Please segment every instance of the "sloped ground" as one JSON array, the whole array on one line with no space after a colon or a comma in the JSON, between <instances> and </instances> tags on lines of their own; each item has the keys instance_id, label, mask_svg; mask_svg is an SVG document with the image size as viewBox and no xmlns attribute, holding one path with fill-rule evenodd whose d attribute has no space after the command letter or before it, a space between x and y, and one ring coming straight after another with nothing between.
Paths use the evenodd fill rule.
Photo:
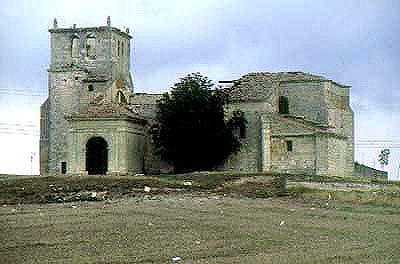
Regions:
<instances>
[{"instance_id":1,"label":"sloped ground","mask_svg":"<svg viewBox=\"0 0 400 264\"><path fill-rule=\"evenodd\" d=\"M257 197L268 197L283 193L285 191L286 179L286 175L253 173L226 173L202 172L198 173L171 175L145 176L55 176L42 177L40 176L28 177L11 176L5 177L0 177L0 204L18 204L68 202L87 200L100 200L139 196L144 194L146 189L150 188L151 192L161 194L189 192L202 192L237 193L248 196Z\"/></svg>"},{"instance_id":2,"label":"sloped ground","mask_svg":"<svg viewBox=\"0 0 400 264\"><path fill-rule=\"evenodd\" d=\"M183 184L192 178L187 176L171 178L183 191L159 192L164 186L149 193L138 192L99 202L83 201L35 204L4 204L4 198L0 206L0 263L230 263L397 263L400 258L398 247L400 239L400 203L396 202L398 191L382 186L383 193L377 191L321 189L314 186L304 186L304 182L290 183L286 196L266 198L246 198L239 191L249 192L248 186L254 185L254 179L249 181L232 175L212 180L206 174L202 180L192 181L191 187ZM3 191L18 187L15 182L1 185ZM147 182L133 187L140 191ZM233 188L235 192L221 192L221 185L224 191ZM174 262L174 256L182 259ZM237 182L245 183L243 188ZM374 200L369 199L374 194Z\"/></svg>"}]
</instances>

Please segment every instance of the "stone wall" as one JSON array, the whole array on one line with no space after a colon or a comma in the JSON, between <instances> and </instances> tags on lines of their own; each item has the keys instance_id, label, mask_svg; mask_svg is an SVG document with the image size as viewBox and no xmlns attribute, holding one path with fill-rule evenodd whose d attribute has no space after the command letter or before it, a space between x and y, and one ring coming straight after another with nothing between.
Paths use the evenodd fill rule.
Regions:
<instances>
[{"instance_id":1,"label":"stone wall","mask_svg":"<svg viewBox=\"0 0 400 264\"><path fill-rule=\"evenodd\" d=\"M42 153L42 172L58 173L61 169L61 163L67 160L67 139L69 135L69 126L64 116L80 112L85 112L89 104L101 104L107 101L114 101L115 93L112 88L116 81L120 80L123 84L122 89L128 98L132 88L132 82L129 71L130 55L130 46L129 41L131 37L126 33L112 27L108 27L80 28L55 28L48 30L51 34L51 58L49 70L49 92L47 112L50 132L48 138L48 164L44 165L46 156Z\"/></svg>"},{"instance_id":2,"label":"stone wall","mask_svg":"<svg viewBox=\"0 0 400 264\"><path fill-rule=\"evenodd\" d=\"M304 135L302 136L273 136L272 141L272 161L271 170L273 171L285 173L294 173L315 174L315 140L314 136L310 135ZM291 142L291 150L288 149L288 142Z\"/></svg>"},{"instance_id":3,"label":"stone wall","mask_svg":"<svg viewBox=\"0 0 400 264\"><path fill-rule=\"evenodd\" d=\"M354 162L354 170L353 175L354 177L363 178L377 179L388 180L388 173L385 171L378 170L367 166L363 164L360 164L356 162L355 164Z\"/></svg>"},{"instance_id":4,"label":"stone wall","mask_svg":"<svg viewBox=\"0 0 400 264\"><path fill-rule=\"evenodd\" d=\"M272 110L272 106L265 102L250 102L248 103L232 103L227 105L225 110L227 114L227 118L229 118L231 113L236 110L240 110L244 112L244 116L248 122L246 128L245 137L240 139L242 144L242 147L240 152L229 157L219 170L243 171L248 172L259 172L264 171L263 155L268 155L263 149L263 144L267 144L264 136L266 132L263 130L264 122L262 118L262 113L268 112Z\"/></svg>"},{"instance_id":5,"label":"stone wall","mask_svg":"<svg viewBox=\"0 0 400 264\"><path fill-rule=\"evenodd\" d=\"M40 138L39 147L40 169L40 173L41 175L45 175L48 171L48 163L49 141L50 129L49 124L50 126L49 117L49 101L47 98L46 101L41 105L40 110Z\"/></svg>"},{"instance_id":6,"label":"stone wall","mask_svg":"<svg viewBox=\"0 0 400 264\"><path fill-rule=\"evenodd\" d=\"M321 81L311 81L307 82L303 81L288 81L286 82L281 82L279 92L279 96L286 96L289 101L289 114L303 117L308 120L323 123L327 123L327 118L326 107L324 103L324 96Z\"/></svg>"},{"instance_id":7,"label":"stone wall","mask_svg":"<svg viewBox=\"0 0 400 264\"><path fill-rule=\"evenodd\" d=\"M108 148L108 174L127 174L142 173L144 170L144 151L145 137L143 124L137 123L133 120L121 118L92 118L78 119L70 118L71 127L69 136L67 149L68 155L67 161L68 169L67 173L78 174L86 174L86 144L90 138L97 137L101 137L107 142Z\"/></svg>"}]
</instances>

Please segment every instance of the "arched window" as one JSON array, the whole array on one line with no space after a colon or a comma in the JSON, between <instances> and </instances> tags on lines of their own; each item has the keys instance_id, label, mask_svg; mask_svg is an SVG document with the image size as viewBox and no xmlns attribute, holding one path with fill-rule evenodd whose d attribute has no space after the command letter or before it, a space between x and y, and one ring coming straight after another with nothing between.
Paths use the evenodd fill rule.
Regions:
<instances>
[{"instance_id":1,"label":"arched window","mask_svg":"<svg viewBox=\"0 0 400 264\"><path fill-rule=\"evenodd\" d=\"M117 45L117 55L119 58L120 54L120 40L118 40Z\"/></svg>"},{"instance_id":2,"label":"arched window","mask_svg":"<svg viewBox=\"0 0 400 264\"><path fill-rule=\"evenodd\" d=\"M94 35L88 35L86 39L86 51L87 57L91 58L95 58L96 56L96 39Z\"/></svg>"},{"instance_id":3,"label":"arched window","mask_svg":"<svg viewBox=\"0 0 400 264\"><path fill-rule=\"evenodd\" d=\"M71 57L75 58L79 58L80 51L79 53L80 47L80 41L79 37L75 35L75 37L74 35L71 41Z\"/></svg>"},{"instance_id":4,"label":"arched window","mask_svg":"<svg viewBox=\"0 0 400 264\"><path fill-rule=\"evenodd\" d=\"M120 91L117 92L117 96L116 100L118 104L127 104L127 102L126 98L122 92Z\"/></svg>"},{"instance_id":5,"label":"arched window","mask_svg":"<svg viewBox=\"0 0 400 264\"><path fill-rule=\"evenodd\" d=\"M279 113L282 114L289 114L289 103L288 98L284 96L280 96L279 99Z\"/></svg>"}]
</instances>

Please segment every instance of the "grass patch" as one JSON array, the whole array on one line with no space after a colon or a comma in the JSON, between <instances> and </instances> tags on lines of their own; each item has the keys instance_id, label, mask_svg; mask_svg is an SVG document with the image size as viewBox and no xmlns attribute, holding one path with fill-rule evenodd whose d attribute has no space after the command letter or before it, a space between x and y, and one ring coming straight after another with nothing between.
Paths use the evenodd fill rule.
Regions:
<instances>
[{"instance_id":1,"label":"grass patch","mask_svg":"<svg viewBox=\"0 0 400 264\"><path fill-rule=\"evenodd\" d=\"M357 203L366 205L381 206L386 206L400 208L400 191L387 190L383 189L376 191L366 191L352 190L348 191L338 190L329 190L313 188L302 186L292 186L287 189L287 193L290 197L306 201L322 202L335 201L350 203Z\"/></svg>"},{"instance_id":2,"label":"grass patch","mask_svg":"<svg viewBox=\"0 0 400 264\"><path fill-rule=\"evenodd\" d=\"M379 179L375 179L361 178L349 176L327 176L315 175L295 174L288 174L288 180L294 182L304 181L307 182L332 183L353 183L368 184L372 184L390 186L396 186L400 187L400 181L394 181Z\"/></svg>"}]
</instances>

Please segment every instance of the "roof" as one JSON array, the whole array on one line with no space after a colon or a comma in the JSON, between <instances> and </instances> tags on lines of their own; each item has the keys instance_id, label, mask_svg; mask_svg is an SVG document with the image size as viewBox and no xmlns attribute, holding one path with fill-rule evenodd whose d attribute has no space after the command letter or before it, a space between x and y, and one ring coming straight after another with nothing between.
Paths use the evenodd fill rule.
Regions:
<instances>
[{"instance_id":1,"label":"roof","mask_svg":"<svg viewBox=\"0 0 400 264\"><path fill-rule=\"evenodd\" d=\"M350 87L347 85L341 84L334 81L321 76L309 73L298 71L291 72L254 72L246 74L236 80L228 81L221 81L220 83L224 84L231 83L235 86L239 86L240 84L245 83L256 80L266 82L302 82L313 81L332 82L342 87Z\"/></svg>"},{"instance_id":2,"label":"roof","mask_svg":"<svg viewBox=\"0 0 400 264\"><path fill-rule=\"evenodd\" d=\"M87 109L83 110L78 113L74 113L66 117L67 120L85 120L106 119L119 119L130 120L139 123L145 124L146 121L126 105L119 105L112 103L107 103L99 105L89 105Z\"/></svg>"}]
</instances>

